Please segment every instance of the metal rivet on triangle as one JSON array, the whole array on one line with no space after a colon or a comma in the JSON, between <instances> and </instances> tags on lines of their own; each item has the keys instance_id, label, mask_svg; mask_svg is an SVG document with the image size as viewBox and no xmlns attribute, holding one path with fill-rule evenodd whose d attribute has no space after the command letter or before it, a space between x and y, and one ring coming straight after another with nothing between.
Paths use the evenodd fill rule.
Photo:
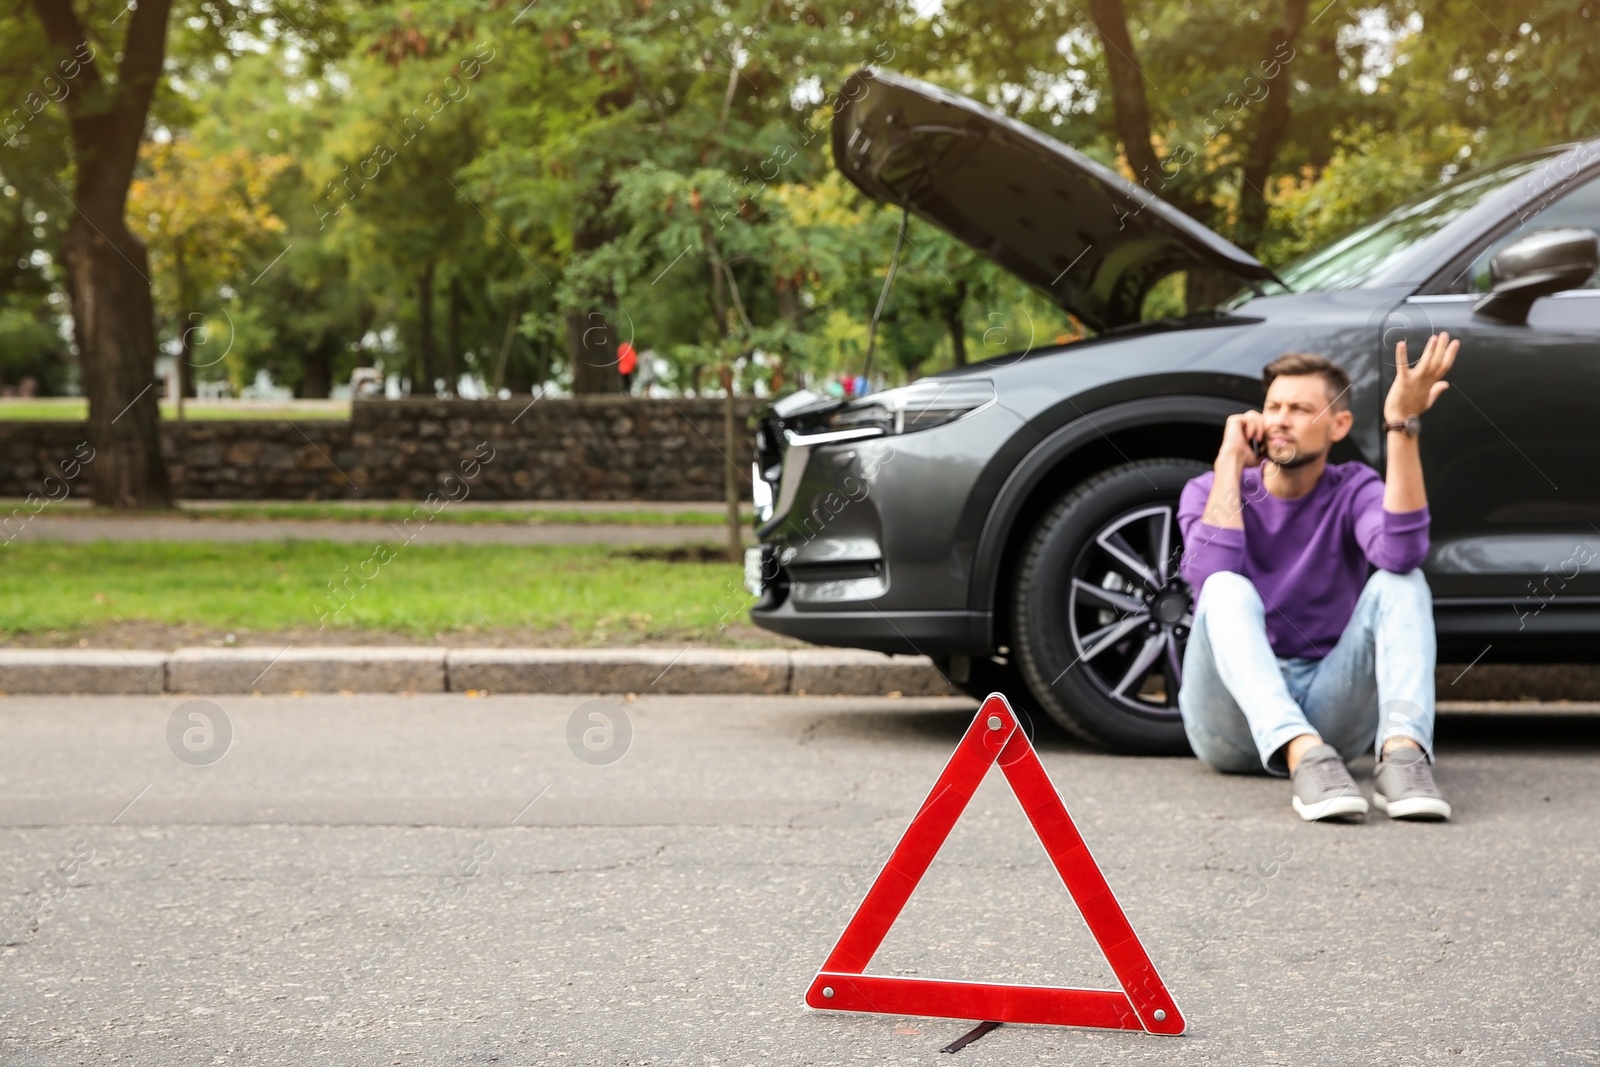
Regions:
<instances>
[{"instance_id":1,"label":"metal rivet on triangle","mask_svg":"<svg viewBox=\"0 0 1600 1067\"><path fill-rule=\"evenodd\" d=\"M824 987L822 991L824 998L828 998L830 999L834 997L834 989L831 987Z\"/></svg>"},{"instance_id":2,"label":"metal rivet on triangle","mask_svg":"<svg viewBox=\"0 0 1600 1067\"><path fill-rule=\"evenodd\" d=\"M987 720L987 725L990 730L996 730L1000 729L1002 725L1002 721L1000 717L996 715L990 715Z\"/></svg>"},{"instance_id":3,"label":"metal rivet on triangle","mask_svg":"<svg viewBox=\"0 0 1600 1067\"><path fill-rule=\"evenodd\" d=\"M1153 1018L1158 1022L1163 1022L1166 1018L1166 1012L1162 1009L1157 1009L1153 1014Z\"/></svg>"}]
</instances>

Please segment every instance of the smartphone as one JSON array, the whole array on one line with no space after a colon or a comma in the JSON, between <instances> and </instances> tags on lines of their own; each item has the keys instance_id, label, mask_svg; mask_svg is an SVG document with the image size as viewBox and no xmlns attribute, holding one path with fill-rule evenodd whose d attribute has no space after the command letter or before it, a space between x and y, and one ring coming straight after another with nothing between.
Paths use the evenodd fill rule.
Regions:
<instances>
[{"instance_id":1,"label":"smartphone","mask_svg":"<svg viewBox=\"0 0 1600 1067\"><path fill-rule=\"evenodd\" d=\"M1263 437L1252 440L1252 448L1257 459L1265 459L1267 456L1267 446L1263 435Z\"/></svg>"}]
</instances>

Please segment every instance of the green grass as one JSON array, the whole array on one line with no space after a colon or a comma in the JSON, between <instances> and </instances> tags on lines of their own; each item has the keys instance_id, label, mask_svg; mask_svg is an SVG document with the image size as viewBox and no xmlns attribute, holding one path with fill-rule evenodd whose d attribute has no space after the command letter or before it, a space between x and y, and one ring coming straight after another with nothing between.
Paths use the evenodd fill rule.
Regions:
<instances>
[{"instance_id":1,"label":"green grass","mask_svg":"<svg viewBox=\"0 0 1600 1067\"><path fill-rule=\"evenodd\" d=\"M646 526L718 526L726 523L726 513L716 510L675 511L620 507L615 510L593 510L526 507L478 507L453 505L433 513L429 522L461 524L558 525L587 524ZM297 520L307 521L400 522L413 515L422 502L388 502L369 504L354 502L237 502L201 507L183 507L173 511L149 511L132 513L152 517L177 517L203 521L211 520L250 521ZM82 507L54 509L51 517L122 518L130 513L109 509Z\"/></svg>"},{"instance_id":2,"label":"green grass","mask_svg":"<svg viewBox=\"0 0 1600 1067\"><path fill-rule=\"evenodd\" d=\"M613 644L655 639L717 640L724 623L741 620L749 602L739 564L636 559L627 549L608 546L391 545L392 560L368 546L327 542L101 542L79 545L15 541L0 547L0 635L83 630L91 625L129 621L261 631L332 629L386 631L425 640L437 632L472 629L495 639L495 629L570 631L564 640L574 644ZM352 578L343 608L329 596L329 582L343 582L347 575L371 576L364 586Z\"/></svg>"},{"instance_id":3,"label":"green grass","mask_svg":"<svg viewBox=\"0 0 1600 1067\"><path fill-rule=\"evenodd\" d=\"M289 418L293 420L348 419L351 415L349 402L233 401L218 403L191 400L184 404L185 419L204 420L249 420ZM87 418L87 401L82 397L26 399L0 399L0 420L47 421L81 421ZM162 420L176 420L176 407L171 401L161 401L160 408Z\"/></svg>"}]
</instances>

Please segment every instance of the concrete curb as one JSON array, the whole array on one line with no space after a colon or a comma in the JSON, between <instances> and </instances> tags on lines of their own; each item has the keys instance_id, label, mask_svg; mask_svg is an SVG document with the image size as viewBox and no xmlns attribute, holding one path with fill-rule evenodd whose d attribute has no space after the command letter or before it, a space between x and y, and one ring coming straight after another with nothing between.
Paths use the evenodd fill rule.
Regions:
<instances>
[{"instance_id":1,"label":"concrete curb","mask_svg":"<svg viewBox=\"0 0 1600 1067\"><path fill-rule=\"evenodd\" d=\"M446 691L445 650L425 647L373 647L343 648L180 648L166 657L167 691L199 693L260 693L367 691L371 692Z\"/></svg>"},{"instance_id":2,"label":"concrete curb","mask_svg":"<svg viewBox=\"0 0 1600 1067\"><path fill-rule=\"evenodd\" d=\"M931 696L955 693L924 656L893 656L851 649L743 650L701 649L452 649L425 647L362 646L289 648L181 648L172 652L71 649L0 649L0 694L97 694L351 692L462 692L730 694L773 695L876 695ZM1439 701L1600 701L1600 665L1440 664L1435 674Z\"/></svg>"},{"instance_id":3,"label":"concrete curb","mask_svg":"<svg viewBox=\"0 0 1600 1067\"><path fill-rule=\"evenodd\" d=\"M122 652L102 650L0 649L0 691L17 693L158 694L167 691L166 672L168 653L147 651Z\"/></svg>"},{"instance_id":4,"label":"concrete curb","mask_svg":"<svg viewBox=\"0 0 1600 1067\"><path fill-rule=\"evenodd\" d=\"M926 696L954 693L925 656L890 656L857 650L589 649L515 649L358 646L274 649L269 647L224 648L188 647L169 652L126 652L73 649L0 649L0 692L17 694L138 693L463 692L737 694L887 695Z\"/></svg>"},{"instance_id":5,"label":"concrete curb","mask_svg":"<svg viewBox=\"0 0 1600 1067\"><path fill-rule=\"evenodd\" d=\"M531 649L524 651L500 649L451 649L446 655L449 691L582 693L587 692L633 692L719 694L781 694L789 692L790 654L783 650L742 651L690 649L678 651L667 649L606 650Z\"/></svg>"},{"instance_id":6,"label":"concrete curb","mask_svg":"<svg viewBox=\"0 0 1600 1067\"><path fill-rule=\"evenodd\" d=\"M791 674L788 692L798 695L814 694L879 695L897 691L906 696L920 696L959 692L943 680L926 656L890 656L865 650L817 648L790 651Z\"/></svg>"}]
</instances>

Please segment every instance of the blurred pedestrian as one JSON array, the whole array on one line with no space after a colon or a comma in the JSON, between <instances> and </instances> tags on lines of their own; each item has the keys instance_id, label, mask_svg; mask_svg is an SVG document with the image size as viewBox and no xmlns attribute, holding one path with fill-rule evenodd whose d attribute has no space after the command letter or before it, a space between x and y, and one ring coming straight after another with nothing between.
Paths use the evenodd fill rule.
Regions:
<instances>
[{"instance_id":1,"label":"blurred pedestrian","mask_svg":"<svg viewBox=\"0 0 1600 1067\"><path fill-rule=\"evenodd\" d=\"M637 353L638 362L636 383L638 388L638 395L649 397L653 395L653 386L656 382L655 369L656 352L652 349L645 349Z\"/></svg>"},{"instance_id":2,"label":"blurred pedestrian","mask_svg":"<svg viewBox=\"0 0 1600 1067\"><path fill-rule=\"evenodd\" d=\"M638 362L637 354L633 345L628 341L623 341L618 346L618 371L622 378L624 393L632 394L632 383Z\"/></svg>"}]
</instances>

